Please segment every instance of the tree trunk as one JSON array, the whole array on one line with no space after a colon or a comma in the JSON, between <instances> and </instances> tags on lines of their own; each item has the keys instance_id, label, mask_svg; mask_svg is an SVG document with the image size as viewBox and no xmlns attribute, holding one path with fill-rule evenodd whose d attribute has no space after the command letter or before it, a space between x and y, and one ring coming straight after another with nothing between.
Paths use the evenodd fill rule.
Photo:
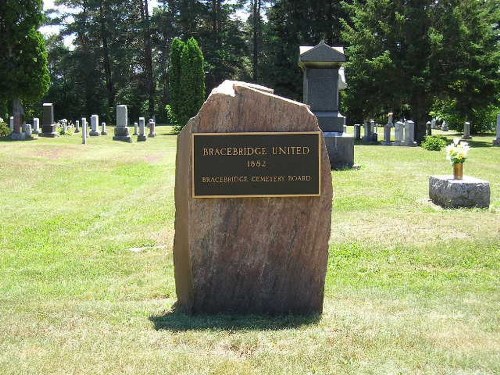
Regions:
<instances>
[{"instance_id":1,"label":"tree trunk","mask_svg":"<svg viewBox=\"0 0 500 375\"><path fill-rule=\"evenodd\" d=\"M108 96L108 111L115 106L115 91L111 67L106 25L107 19L106 20L107 14L104 4L104 0L100 1L100 17L101 35L103 58L103 62L105 74L107 92ZM109 121L111 119L106 119Z\"/></svg>"},{"instance_id":2,"label":"tree trunk","mask_svg":"<svg viewBox=\"0 0 500 375\"><path fill-rule=\"evenodd\" d=\"M144 51L144 65L146 76L146 88L148 96L148 117L152 117L155 111L154 90L154 86L152 56L152 48L150 27L150 23L148 5L148 0L140 0L140 9L143 27Z\"/></svg>"},{"instance_id":3,"label":"tree trunk","mask_svg":"<svg viewBox=\"0 0 500 375\"><path fill-rule=\"evenodd\" d=\"M17 98L15 98L12 103L13 107L14 127L14 133L18 134L22 133L22 127L24 120L24 110L21 99Z\"/></svg>"}]
</instances>

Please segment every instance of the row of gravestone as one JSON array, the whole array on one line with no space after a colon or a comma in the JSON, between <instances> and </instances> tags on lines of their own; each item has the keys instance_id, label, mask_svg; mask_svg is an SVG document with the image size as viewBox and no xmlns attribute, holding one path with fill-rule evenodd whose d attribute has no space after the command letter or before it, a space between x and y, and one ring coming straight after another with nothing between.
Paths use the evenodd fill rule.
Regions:
<instances>
[{"instance_id":1,"label":"row of gravestone","mask_svg":"<svg viewBox=\"0 0 500 375\"><path fill-rule=\"evenodd\" d=\"M26 123L20 133L15 133L14 122L14 117L10 117L10 128L13 139L31 139L34 133L44 137L54 137L58 136L57 129L57 125L61 126L64 134L67 134L69 128L74 127L74 133L80 133L80 122L78 119L74 124L70 123L65 119L60 120L57 124L54 121L54 112L52 103L43 103L43 115L42 126L40 130L40 122L39 118L33 118L33 125ZM132 142L128 127L128 114L126 105L117 105L117 125L115 129L115 135L112 139L116 140ZM90 119L91 121L91 131L87 133L87 122L86 118L81 118L81 127L86 130L82 132L82 143L86 144L87 135L94 136L107 135L106 123L102 121L101 128L99 132L99 115L92 115ZM146 126L144 117L139 117L139 122L134 122L134 135L138 136L138 141L146 141ZM156 137L156 125L154 120L150 119L147 126L149 129L148 137Z\"/></svg>"},{"instance_id":2,"label":"row of gravestone","mask_svg":"<svg viewBox=\"0 0 500 375\"><path fill-rule=\"evenodd\" d=\"M410 120L404 122L398 121L393 125L393 113L388 113L388 122L384 127L384 145L409 146L417 146L414 138L415 132L415 123ZM367 143L377 143L378 141L377 125L373 119L363 125L364 129L364 135L361 139L361 124L354 124L354 136L355 140L362 140ZM391 142L391 129L395 128L395 142Z\"/></svg>"},{"instance_id":3,"label":"row of gravestone","mask_svg":"<svg viewBox=\"0 0 500 375\"><path fill-rule=\"evenodd\" d=\"M388 122L384 127L384 145L411 146L415 146L416 144L414 137L414 121L408 120L403 122L399 121L393 124L392 119L392 113L388 113ZM361 124L354 124L354 134L355 140L362 140L368 143L374 143L378 142L377 125L374 120L364 123L364 135L361 139ZM444 120L441 127L437 127L435 118L434 120L426 122L426 135L432 135L432 129L440 129L444 131L449 131L448 126ZM462 139L471 139L471 122L465 122L464 125ZM496 138L492 143L496 146L500 146L500 114L497 115ZM395 142L391 142L391 129L395 128Z\"/></svg>"}]
</instances>

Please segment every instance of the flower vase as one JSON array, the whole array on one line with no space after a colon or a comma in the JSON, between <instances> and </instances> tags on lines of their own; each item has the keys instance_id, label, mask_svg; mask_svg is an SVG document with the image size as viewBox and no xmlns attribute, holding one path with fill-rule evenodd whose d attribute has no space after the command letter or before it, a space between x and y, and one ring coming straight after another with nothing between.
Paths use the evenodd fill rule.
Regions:
<instances>
[{"instance_id":1,"label":"flower vase","mask_svg":"<svg viewBox=\"0 0 500 375\"><path fill-rule=\"evenodd\" d=\"M456 180L462 180L463 178L463 163L456 163L454 164L453 165L453 178Z\"/></svg>"}]
</instances>

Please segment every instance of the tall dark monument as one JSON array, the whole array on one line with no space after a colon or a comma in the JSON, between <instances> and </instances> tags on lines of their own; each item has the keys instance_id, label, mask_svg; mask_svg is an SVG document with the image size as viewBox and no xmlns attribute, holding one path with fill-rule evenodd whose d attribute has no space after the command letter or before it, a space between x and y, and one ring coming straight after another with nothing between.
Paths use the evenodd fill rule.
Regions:
<instances>
[{"instance_id":1,"label":"tall dark monument","mask_svg":"<svg viewBox=\"0 0 500 375\"><path fill-rule=\"evenodd\" d=\"M303 102L309 105L311 110L316 116L323 134L330 159L332 169L352 168L354 162L354 138L344 133L345 117L339 113L339 89L346 84L340 80L339 69L346 60L342 47L330 47L322 41L316 46L300 46L299 66L303 69Z\"/></svg>"}]
</instances>

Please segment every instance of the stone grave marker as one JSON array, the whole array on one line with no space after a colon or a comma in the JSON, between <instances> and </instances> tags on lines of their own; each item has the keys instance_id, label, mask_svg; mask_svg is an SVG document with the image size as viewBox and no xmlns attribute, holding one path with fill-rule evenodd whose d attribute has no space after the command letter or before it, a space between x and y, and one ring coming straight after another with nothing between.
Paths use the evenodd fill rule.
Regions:
<instances>
[{"instance_id":1,"label":"stone grave marker","mask_svg":"<svg viewBox=\"0 0 500 375\"><path fill-rule=\"evenodd\" d=\"M89 134L91 136L100 136L99 127L99 116L96 114L92 115L91 116L91 130Z\"/></svg>"},{"instance_id":2,"label":"stone grave marker","mask_svg":"<svg viewBox=\"0 0 500 375\"><path fill-rule=\"evenodd\" d=\"M345 118L339 111L339 90L346 88L345 76L342 65L346 60L343 47L330 47L322 41L317 46L300 46L299 65L303 71L303 102L310 105L311 111L316 115L326 143L332 168L335 169L352 168L354 164L354 137L344 132Z\"/></svg>"},{"instance_id":3,"label":"stone grave marker","mask_svg":"<svg viewBox=\"0 0 500 375\"><path fill-rule=\"evenodd\" d=\"M496 146L500 146L500 114L497 115L496 133L496 138L493 142L493 145Z\"/></svg>"},{"instance_id":4,"label":"stone grave marker","mask_svg":"<svg viewBox=\"0 0 500 375\"><path fill-rule=\"evenodd\" d=\"M393 126L393 113L391 112L389 113L388 114L388 121L386 125L384 127L384 144L386 145L390 145L391 143L391 130Z\"/></svg>"},{"instance_id":5,"label":"stone grave marker","mask_svg":"<svg viewBox=\"0 0 500 375\"><path fill-rule=\"evenodd\" d=\"M82 118L81 120L82 130L82 144L87 144L87 123L86 118Z\"/></svg>"},{"instance_id":6,"label":"stone grave marker","mask_svg":"<svg viewBox=\"0 0 500 375\"><path fill-rule=\"evenodd\" d=\"M274 95L267 88L242 82L226 81L213 91L196 116L190 119L179 135L176 158L174 263L178 309L188 313L314 314L322 311L331 222L332 190L330 167L327 149L316 118L307 105Z\"/></svg>"},{"instance_id":7,"label":"stone grave marker","mask_svg":"<svg viewBox=\"0 0 500 375\"><path fill-rule=\"evenodd\" d=\"M446 121L443 120L441 127L441 130L444 131L449 131L448 124L447 125Z\"/></svg>"},{"instance_id":8,"label":"stone grave marker","mask_svg":"<svg viewBox=\"0 0 500 375\"><path fill-rule=\"evenodd\" d=\"M39 118L33 118L33 132L31 133L35 134L39 134L40 132Z\"/></svg>"},{"instance_id":9,"label":"stone grave marker","mask_svg":"<svg viewBox=\"0 0 500 375\"><path fill-rule=\"evenodd\" d=\"M138 136L137 141L146 141L147 139L145 132L145 118L143 117L139 117L139 132Z\"/></svg>"},{"instance_id":10,"label":"stone grave marker","mask_svg":"<svg viewBox=\"0 0 500 375\"><path fill-rule=\"evenodd\" d=\"M361 141L361 125L359 124L354 124L354 139L359 141L360 139Z\"/></svg>"},{"instance_id":11,"label":"stone grave marker","mask_svg":"<svg viewBox=\"0 0 500 375\"><path fill-rule=\"evenodd\" d=\"M48 137L57 137L58 135L56 131L56 125L54 121L54 108L52 103L43 103L42 122L42 131L39 136Z\"/></svg>"},{"instance_id":12,"label":"stone grave marker","mask_svg":"<svg viewBox=\"0 0 500 375\"><path fill-rule=\"evenodd\" d=\"M465 122L464 124L463 137L461 138L466 139L470 139L472 138L470 133L471 131L471 126L470 122Z\"/></svg>"},{"instance_id":13,"label":"stone grave marker","mask_svg":"<svg viewBox=\"0 0 500 375\"><path fill-rule=\"evenodd\" d=\"M10 116L9 120L9 124L10 132L13 133L14 131L14 117L12 116Z\"/></svg>"},{"instance_id":14,"label":"stone grave marker","mask_svg":"<svg viewBox=\"0 0 500 375\"><path fill-rule=\"evenodd\" d=\"M77 120L75 122L75 133L79 133L80 131L80 122L81 121Z\"/></svg>"},{"instance_id":15,"label":"stone grave marker","mask_svg":"<svg viewBox=\"0 0 500 375\"><path fill-rule=\"evenodd\" d=\"M404 129L404 123L400 121L397 121L395 124L395 145L399 145L397 146L403 145Z\"/></svg>"},{"instance_id":16,"label":"stone grave marker","mask_svg":"<svg viewBox=\"0 0 500 375\"><path fill-rule=\"evenodd\" d=\"M115 127L113 140L123 141L128 142L132 142L131 135L130 137L128 126L128 110L126 105L117 105L116 110L116 127Z\"/></svg>"},{"instance_id":17,"label":"stone grave marker","mask_svg":"<svg viewBox=\"0 0 500 375\"><path fill-rule=\"evenodd\" d=\"M101 135L107 135L106 122L102 122L101 127Z\"/></svg>"},{"instance_id":18,"label":"stone grave marker","mask_svg":"<svg viewBox=\"0 0 500 375\"><path fill-rule=\"evenodd\" d=\"M432 125L431 121L427 121L426 124L426 134L427 136L431 136L432 134Z\"/></svg>"},{"instance_id":19,"label":"stone grave marker","mask_svg":"<svg viewBox=\"0 0 500 375\"><path fill-rule=\"evenodd\" d=\"M31 125L27 123L26 125L25 123L24 131L27 139L31 139L32 137L32 130Z\"/></svg>"},{"instance_id":20,"label":"stone grave marker","mask_svg":"<svg viewBox=\"0 0 500 375\"><path fill-rule=\"evenodd\" d=\"M416 142L414 140L414 135L415 125L413 121L411 120L407 120L404 124L404 144L407 146L416 146Z\"/></svg>"},{"instance_id":21,"label":"stone grave marker","mask_svg":"<svg viewBox=\"0 0 500 375\"><path fill-rule=\"evenodd\" d=\"M156 135L155 127L156 125L154 120L152 119L150 119L149 122L149 132L148 137L155 137Z\"/></svg>"}]
</instances>

